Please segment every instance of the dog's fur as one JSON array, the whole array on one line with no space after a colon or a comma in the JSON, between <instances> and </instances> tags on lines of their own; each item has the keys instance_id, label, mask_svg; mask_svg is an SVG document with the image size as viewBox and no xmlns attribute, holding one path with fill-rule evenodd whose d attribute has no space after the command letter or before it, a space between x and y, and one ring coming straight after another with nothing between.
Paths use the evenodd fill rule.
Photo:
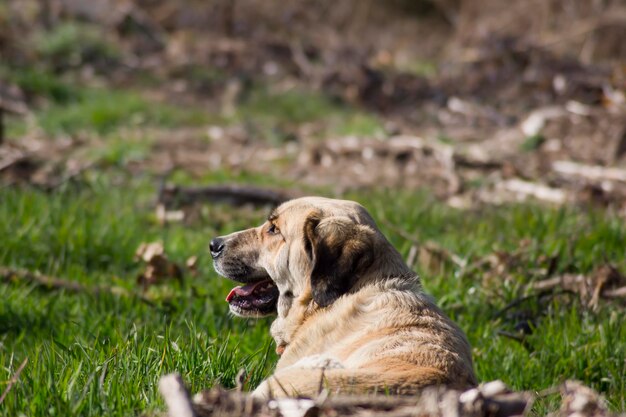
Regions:
<instances>
[{"instance_id":1,"label":"dog's fur","mask_svg":"<svg viewBox=\"0 0 626 417\"><path fill-rule=\"evenodd\" d=\"M270 277L279 289L277 308L278 317L271 326L271 333L277 344L277 351L281 356L274 374L257 388L254 394L260 397L305 395L316 396L322 388L345 392L386 392L409 394L425 386L443 384L457 388L465 388L476 384L469 344L464 334L435 304L423 291L418 277L404 262L401 256L379 231L374 221L365 209L355 202L314 197L307 197L286 202L277 208L263 225L223 237L225 250L215 261L216 270L223 275L241 282L252 282ZM246 312L232 311L242 316Z\"/></svg>"}]
</instances>

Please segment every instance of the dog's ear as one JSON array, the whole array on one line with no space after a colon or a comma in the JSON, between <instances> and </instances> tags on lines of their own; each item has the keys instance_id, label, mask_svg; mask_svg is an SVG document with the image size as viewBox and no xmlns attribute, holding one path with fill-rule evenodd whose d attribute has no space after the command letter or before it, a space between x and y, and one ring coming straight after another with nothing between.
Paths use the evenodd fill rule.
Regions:
<instances>
[{"instance_id":1,"label":"dog's ear","mask_svg":"<svg viewBox=\"0 0 626 417\"><path fill-rule=\"evenodd\" d=\"M370 227L356 223L348 217L338 216L323 218L321 212L312 212L307 218L304 227L304 247L312 266L310 280L313 300L320 306L324 307L329 305L342 295L349 291L358 278L360 273L371 264L374 258L373 248L374 232Z\"/></svg>"}]
</instances>

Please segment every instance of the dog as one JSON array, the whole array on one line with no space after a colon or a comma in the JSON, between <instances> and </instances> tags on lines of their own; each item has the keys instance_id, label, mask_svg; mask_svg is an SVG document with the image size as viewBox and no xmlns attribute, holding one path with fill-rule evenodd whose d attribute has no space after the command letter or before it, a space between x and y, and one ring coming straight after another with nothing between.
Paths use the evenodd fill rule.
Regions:
<instances>
[{"instance_id":1,"label":"dog","mask_svg":"<svg viewBox=\"0 0 626 417\"><path fill-rule=\"evenodd\" d=\"M412 394L427 386L439 384L462 390L476 385L470 346L463 331L445 315L422 289L419 277L406 265L398 251L385 238L366 209L356 202L315 197L305 197L288 201L277 207L260 226L213 239L209 245L215 269L221 275L244 285L233 288L226 298L232 314L243 317L260 317L277 314L270 331L277 345L276 350L280 357L274 374L260 384L252 395L261 398L303 396L314 397L326 388L332 392Z\"/></svg>"}]
</instances>

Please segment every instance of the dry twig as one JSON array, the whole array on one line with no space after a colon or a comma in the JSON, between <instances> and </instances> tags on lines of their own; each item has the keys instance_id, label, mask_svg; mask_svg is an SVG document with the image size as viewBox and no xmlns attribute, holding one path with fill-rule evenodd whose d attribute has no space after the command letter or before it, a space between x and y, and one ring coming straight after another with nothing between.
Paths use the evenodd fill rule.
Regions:
<instances>
[{"instance_id":1,"label":"dry twig","mask_svg":"<svg viewBox=\"0 0 626 417\"><path fill-rule=\"evenodd\" d=\"M542 184L525 181L518 179L511 179L502 182L497 185L498 189L516 194L519 198L523 200L530 197L547 202L557 204L564 204L570 197L566 191L559 189L546 186Z\"/></svg>"},{"instance_id":2,"label":"dry twig","mask_svg":"<svg viewBox=\"0 0 626 417\"><path fill-rule=\"evenodd\" d=\"M397 417L414 416L418 409L420 415L425 417L480 416L503 417L522 415L532 405L533 397L530 393L511 393L501 381L494 381L464 392L440 388L427 388L419 396L389 396L385 395L321 397L317 399L280 398L266 402L252 398L249 394L217 388L197 394L194 398L192 404L196 417L210 416L215 417L228 416L235 417L269 415L287 417L300 416L315 417L332 415L355 416L384 415ZM166 398L169 408L169 417L185 417L190 415L182 413L176 414L170 403L173 397L177 402L175 406L181 405L187 408L189 404L181 392L181 380L175 380L174 389L168 391L170 401ZM178 376L165 376L166 381L171 381Z\"/></svg>"},{"instance_id":3,"label":"dry twig","mask_svg":"<svg viewBox=\"0 0 626 417\"><path fill-rule=\"evenodd\" d=\"M168 207L179 205L185 205L192 204L196 202L219 202L226 203L238 206L248 204L259 206L271 205L276 206L293 197L291 193L252 186L238 185L217 185L197 187L165 186L160 190L159 197L159 202Z\"/></svg>"},{"instance_id":4,"label":"dry twig","mask_svg":"<svg viewBox=\"0 0 626 417\"><path fill-rule=\"evenodd\" d=\"M46 289L59 290L63 290L74 293L83 293L95 295L104 294L108 294L127 297L135 297L149 305L154 305L154 302L143 295L132 292L120 287L108 286L86 286L78 282L62 279L23 269L15 268L11 268L0 266L0 280L8 283L18 281L36 285Z\"/></svg>"},{"instance_id":5,"label":"dry twig","mask_svg":"<svg viewBox=\"0 0 626 417\"><path fill-rule=\"evenodd\" d=\"M24 360L18 368L15 373L10 379L6 388L0 397L0 404L1 404L12 387L17 381L22 371L25 367L28 361L28 358L25 358Z\"/></svg>"},{"instance_id":6,"label":"dry twig","mask_svg":"<svg viewBox=\"0 0 626 417\"><path fill-rule=\"evenodd\" d=\"M622 299L626 299L626 279L617 269L610 265L605 265L598 268L589 274L565 274L539 281L529 284L529 288L538 291L547 291L557 289L561 289L574 292L579 295L583 303L593 309L597 308L601 298Z\"/></svg>"},{"instance_id":7,"label":"dry twig","mask_svg":"<svg viewBox=\"0 0 626 417\"><path fill-rule=\"evenodd\" d=\"M606 167L582 164L570 161L555 161L552 165L552 169L556 172L562 175L579 177L587 180L596 182L605 181L611 181L626 182L626 170L613 167Z\"/></svg>"},{"instance_id":8,"label":"dry twig","mask_svg":"<svg viewBox=\"0 0 626 417\"><path fill-rule=\"evenodd\" d=\"M381 218L381 222L395 233L414 244L410 250L419 252L418 258L420 258L426 263L430 263L436 258L449 261L460 268L464 268L468 262L465 259L446 248L435 242L430 240L424 241L404 230L383 217ZM414 261L415 255L414 254L408 259ZM423 259L428 257L428 262ZM406 262L410 265L413 263Z\"/></svg>"}]
</instances>

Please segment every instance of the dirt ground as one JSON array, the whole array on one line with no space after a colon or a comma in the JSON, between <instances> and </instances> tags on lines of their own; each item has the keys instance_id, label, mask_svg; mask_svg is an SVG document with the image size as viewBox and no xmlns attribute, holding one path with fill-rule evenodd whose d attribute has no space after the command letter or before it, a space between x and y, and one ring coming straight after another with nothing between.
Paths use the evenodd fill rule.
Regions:
<instances>
[{"instance_id":1,"label":"dirt ground","mask_svg":"<svg viewBox=\"0 0 626 417\"><path fill-rule=\"evenodd\" d=\"M258 139L246 123L154 132L157 141L148 157L129 168L136 171L164 172L179 167L196 174L219 168L288 177L298 184L333 186L338 193L360 187L426 187L452 206L463 208L533 199L552 204L593 204L626 214L626 49L622 40L626 34L626 7L621 1L522 1L512 6L498 1L477 3L460 0L366 2L301 2L285 5L280 2L180 1L174 2L102 0L88 3L74 0L49 0L42 3L9 1L6 9L0 41L1 54L16 67L34 64L41 56L23 47L24 32L40 31L70 20L103 27L102 35L120 51L114 56L87 50L76 63L48 55L46 65L56 73L90 83L122 88L139 85L148 76L158 88L144 88L144 93L154 99L182 105L201 105L208 111L223 113L245 101L252 86L262 83L277 92L296 87L318 92L337 102L375 114L384 128L376 135L321 135L323 121L291 124L283 128L290 140L277 144ZM30 138L0 147L1 174L3 182L28 181L51 183L50 176L72 177L90 164L80 159L81 139L75 137L51 143L31 132ZM21 113L10 106L36 110L42 98L5 81L2 89L6 111ZM214 79L193 78L195 68L211 68L221 75Z\"/></svg>"}]
</instances>

